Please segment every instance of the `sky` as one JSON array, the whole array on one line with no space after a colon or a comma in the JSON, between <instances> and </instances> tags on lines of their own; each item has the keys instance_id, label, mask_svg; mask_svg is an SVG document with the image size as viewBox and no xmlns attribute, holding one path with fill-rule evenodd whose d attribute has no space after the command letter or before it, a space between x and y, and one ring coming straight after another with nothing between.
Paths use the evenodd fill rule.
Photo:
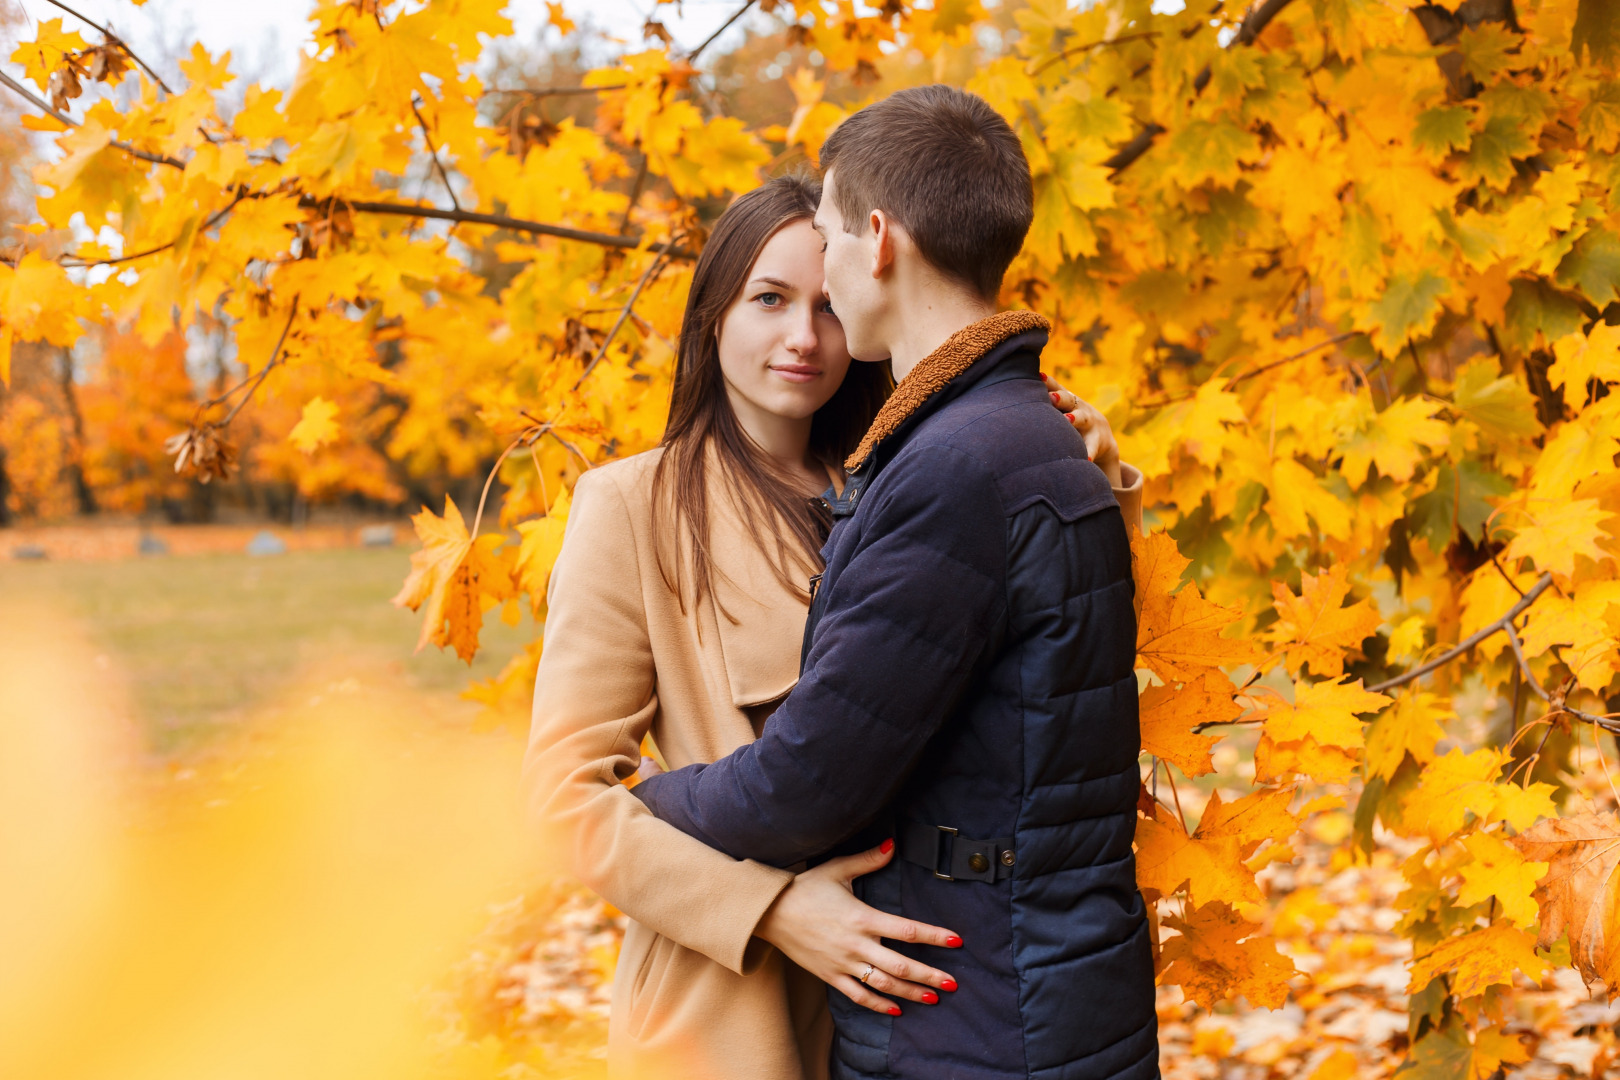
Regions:
<instances>
[{"instance_id":1,"label":"sky","mask_svg":"<svg viewBox=\"0 0 1620 1080\"><path fill-rule=\"evenodd\" d=\"M68 6L117 32L139 55L173 83L180 81L173 61L188 52L193 41L201 41L214 55L228 49L233 53L233 69L250 81L286 87L297 70L296 49L306 38L310 0L150 0L139 8L128 0L67 0ZM581 23L588 17L595 25L634 43L640 40L640 28L656 0L563 0L568 16ZM681 48L692 48L723 23L741 0L684 0L679 14L673 5L664 5L659 16ZM543 0L511 0L505 13L514 21L517 40L536 40L543 32L554 45L557 32L545 29L546 11ZM34 20L62 17L66 28L79 28L88 41L95 39L79 22L46 0L0 0L0 4L21 8L27 22L17 30L31 39ZM3 56L11 53L18 31L11 31Z\"/></svg>"}]
</instances>

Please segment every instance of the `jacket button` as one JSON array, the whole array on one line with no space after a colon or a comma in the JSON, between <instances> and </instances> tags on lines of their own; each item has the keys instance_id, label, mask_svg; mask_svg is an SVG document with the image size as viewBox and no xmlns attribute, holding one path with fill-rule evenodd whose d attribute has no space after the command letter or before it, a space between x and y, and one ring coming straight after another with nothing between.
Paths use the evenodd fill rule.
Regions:
<instances>
[{"instance_id":1,"label":"jacket button","mask_svg":"<svg viewBox=\"0 0 1620 1080\"><path fill-rule=\"evenodd\" d=\"M983 853L975 852L970 855L968 862L969 868L976 873L982 873L988 870L990 865L988 858Z\"/></svg>"},{"instance_id":2,"label":"jacket button","mask_svg":"<svg viewBox=\"0 0 1620 1080\"><path fill-rule=\"evenodd\" d=\"M1000 861L1003 866L1008 867L1014 866L1015 862L1015 853L1011 850L1004 850L1000 856Z\"/></svg>"}]
</instances>

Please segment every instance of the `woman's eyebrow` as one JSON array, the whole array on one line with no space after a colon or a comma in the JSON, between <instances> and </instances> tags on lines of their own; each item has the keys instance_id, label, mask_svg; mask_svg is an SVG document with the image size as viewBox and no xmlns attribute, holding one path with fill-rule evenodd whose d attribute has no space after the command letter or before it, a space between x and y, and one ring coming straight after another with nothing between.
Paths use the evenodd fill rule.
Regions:
<instances>
[{"instance_id":1,"label":"woman's eyebrow","mask_svg":"<svg viewBox=\"0 0 1620 1080\"><path fill-rule=\"evenodd\" d=\"M777 278L766 276L759 276L752 279L750 284L766 284L787 291L796 291L794 286L787 282Z\"/></svg>"}]
</instances>

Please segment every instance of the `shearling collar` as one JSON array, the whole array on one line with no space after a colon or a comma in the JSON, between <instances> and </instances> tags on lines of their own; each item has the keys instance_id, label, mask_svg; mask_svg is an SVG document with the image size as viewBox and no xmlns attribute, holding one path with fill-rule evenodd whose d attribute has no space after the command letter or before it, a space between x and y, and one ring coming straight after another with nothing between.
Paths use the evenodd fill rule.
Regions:
<instances>
[{"instance_id":1,"label":"shearling collar","mask_svg":"<svg viewBox=\"0 0 1620 1080\"><path fill-rule=\"evenodd\" d=\"M893 433L928 400L999 344L1019 334L1051 328L1048 320L1032 311L1014 310L998 313L959 330L921 361L899 384L883 406L857 448L845 461L846 471L854 473L882 441Z\"/></svg>"}]
</instances>

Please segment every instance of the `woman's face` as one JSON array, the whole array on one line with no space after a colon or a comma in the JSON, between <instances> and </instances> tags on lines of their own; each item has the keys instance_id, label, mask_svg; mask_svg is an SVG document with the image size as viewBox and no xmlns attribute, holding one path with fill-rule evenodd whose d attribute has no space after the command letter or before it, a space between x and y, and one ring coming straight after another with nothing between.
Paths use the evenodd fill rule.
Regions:
<instances>
[{"instance_id":1,"label":"woman's face","mask_svg":"<svg viewBox=\"0 0 1620 1080\"><path fill-rule=\"evenodd\" d=\"M823 242L808 220L801 220L780 228L764 246L739 294L721 320L718 332L718 357L730 398L746 427L749 413L796 420L808 419L832 397L844 379L850 363L842 328L823 293Z\"/></svg>"}]
</instances>

